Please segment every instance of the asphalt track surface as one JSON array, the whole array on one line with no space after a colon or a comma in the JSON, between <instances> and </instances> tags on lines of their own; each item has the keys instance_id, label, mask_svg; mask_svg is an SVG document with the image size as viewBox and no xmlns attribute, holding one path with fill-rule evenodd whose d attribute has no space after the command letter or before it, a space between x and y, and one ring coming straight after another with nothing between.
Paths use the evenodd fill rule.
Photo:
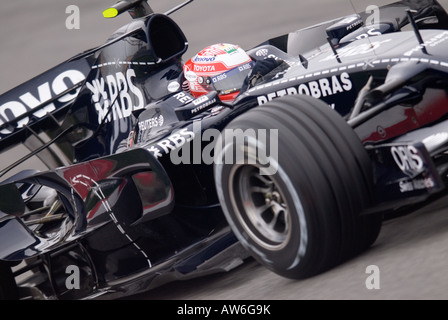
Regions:
<instances>
[{"instance_id":1,"label":"asphalt track surface","mask_svg":"<svg viewBox=\"0 0 448 320\"><path fill-rule=\"evenodd\" d=\"M231 272L185 281L171 283L147 293L131 297L133 299L250 300L448 300L448 199L444 198L412 214L385 222L378 239L369 251L325 273L303 281L294 281L277 276L251 260ZM103 43L110 34L131 19L127 14L111 20L104 20L101 15L102 10L116 1L100 0L52 0L17 0L1 2L0 10L0 71L0 94L80 52ZM195 0L193 4L173 14L172 18L182 26L190 44L185 60L205 46L218 42L231 42L248 49L270 38L316 23L340 16L353 13L353 7L362 12L369 4L380 4L384 2L354 0L353 5L347 0L340 1L318 0L310 2L287 0L225 0ZM70 5L77 5L80 10L80 29L66 29L66 21L69 16L65 9ZM366 283L370 274L366 272L371 265L378 267L380 288L367 290ZM180 2L171 0L153 0L152 5L156 12L164 12ZM448 1L440 2L448 8Z\"/></svg>"}]
</instances>

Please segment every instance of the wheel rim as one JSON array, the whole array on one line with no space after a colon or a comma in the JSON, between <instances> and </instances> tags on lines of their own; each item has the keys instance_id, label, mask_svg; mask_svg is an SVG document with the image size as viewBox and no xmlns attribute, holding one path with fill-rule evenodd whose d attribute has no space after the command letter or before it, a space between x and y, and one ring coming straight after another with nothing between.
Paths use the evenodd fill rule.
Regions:
<instances>
[{"instance_id":1,"label":"wheel rim","mask_svg":"<svg viewBox=\"0 0 448 320\"><path fill-rule=\"evenodd\" d=\"M259 245L269 250L280 250L286 246L291 236L291 218L287 203L283 192L274 178L274 176L260 175L260 167L253 165L241 165L232 167L229 184L231 200L236 217L249 236Z\"/></svg>"}]
</instances>

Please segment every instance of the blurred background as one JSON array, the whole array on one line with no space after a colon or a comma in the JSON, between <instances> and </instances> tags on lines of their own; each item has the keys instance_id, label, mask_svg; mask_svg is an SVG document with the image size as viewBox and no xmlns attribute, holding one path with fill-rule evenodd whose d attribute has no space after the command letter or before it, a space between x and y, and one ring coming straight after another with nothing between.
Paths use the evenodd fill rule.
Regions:
<instances>
[{"instance_id":1,"label":"blurred background","mask_svg":"<svg viewBox=\"0 0 448 320\"><path fill-rule=\"evenodd\" d=\"M101 12L117 0L15 0L2 2L0 9L0 19L2 26L0 30L0 67L1 73L0 94L83 51L104 43L115 30L132 20L127 12L113 19L104 19ZM313 24L340 16L353 13L355 7L357 11L363 11L373 2L378 5L393 1L352 0L317 0L313 1L283 0L246 0L242 1L232 0L196 0L186 7L170 15L182 28L189 42L189 49L184 57L185 61L206 46L219 42L227 42L236 44L248 49L266 40ZM151 0L150 3L154 11L164 13L184 0ZM78 6L80 15L79 29L67 29L66 22L72 15L65 10L71 5Z\"/></svg>"}]
</instances>

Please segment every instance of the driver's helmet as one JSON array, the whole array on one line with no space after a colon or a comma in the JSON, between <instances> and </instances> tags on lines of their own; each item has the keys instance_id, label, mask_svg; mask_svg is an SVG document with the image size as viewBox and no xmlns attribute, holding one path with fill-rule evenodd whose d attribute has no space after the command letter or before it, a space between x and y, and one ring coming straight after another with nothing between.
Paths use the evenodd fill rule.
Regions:
<instances>
[{"instance_id":1,"label":"driver's helmet","mask_svg":"<svg viewBox=\"0 0 448 320\"><path fill-rule=\"evenodd\" d=\"M220 43L208 47L204 49L185 63L184 68L184 74L188 84L190 92L193 97L197 98L212 91L217 91L221 100L225 102L232 102L239 93L245 79L249 73L253 65L253 61L242 48L236 45L224 43Z\"/></svg>"}]
</instances>

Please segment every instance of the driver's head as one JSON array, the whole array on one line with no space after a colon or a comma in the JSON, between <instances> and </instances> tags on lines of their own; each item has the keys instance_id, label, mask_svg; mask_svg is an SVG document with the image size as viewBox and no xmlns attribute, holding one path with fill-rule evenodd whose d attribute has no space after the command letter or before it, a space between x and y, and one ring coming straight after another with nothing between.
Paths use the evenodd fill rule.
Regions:
<instances>
[{"instance_id":1,"label":"driver's head","mask_svg":"<svg viewBox=\"0 0 448 320\"><path fill-rule=\"evenodd\" d=\"M196 98L212 91L217 91L222 101L227 102L233 101L239 93L245 79L249 73L253 65L252 59L247 55L245 51L236 45L221 43L207 47L185 63L184 68L184 73L189 85L190 92Z\"/></svg>"}]
</instances>

